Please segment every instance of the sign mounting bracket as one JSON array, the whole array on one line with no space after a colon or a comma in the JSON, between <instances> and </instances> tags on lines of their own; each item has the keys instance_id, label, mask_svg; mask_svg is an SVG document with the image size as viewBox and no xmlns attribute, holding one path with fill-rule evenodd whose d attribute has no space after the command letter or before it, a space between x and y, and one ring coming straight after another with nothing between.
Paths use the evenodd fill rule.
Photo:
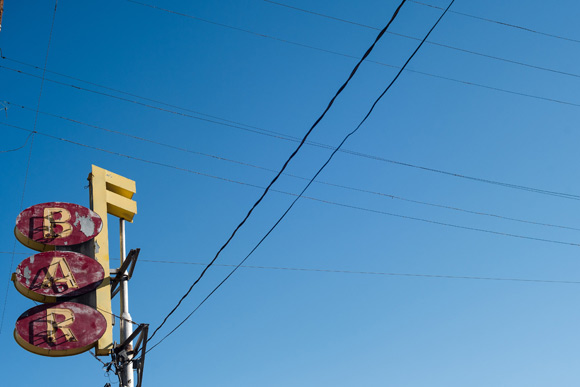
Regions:
<instances>
[{"instance_id":1,"label":"sign mounting bracket","mask_svg":"<svg viewBox=\"0 0 580 387\"><path fill-rule=\"evenodd\" d=\"M148 332L149 324L139 324L136 330L121 344L115 347L113 351L113 361L115 365L118 376L129 363L132 363L137 372L137 380L136 387L141 387L145 361L145 356L147 352L146 348L148 339ZM132 349L131 343L138 335L134 348ZM140 352L141 356L137 358L136 356Z\"/></svg>"},{"instance_id":2,"label":"sign mounting bracket","mask_svg":"<svg viewBox=\"0 0 580 387\"><path fill-rule=\"evenodd\" d=\"M119 269L115 270L111 270L111 274L115 274L115 277L111 279L111 299L119 293L121 280L125 278L129 281L132 277L133 273L138 257L140 250L139 248L135 249L131 249L129 253Z\"/></svg>"}]
</instances>

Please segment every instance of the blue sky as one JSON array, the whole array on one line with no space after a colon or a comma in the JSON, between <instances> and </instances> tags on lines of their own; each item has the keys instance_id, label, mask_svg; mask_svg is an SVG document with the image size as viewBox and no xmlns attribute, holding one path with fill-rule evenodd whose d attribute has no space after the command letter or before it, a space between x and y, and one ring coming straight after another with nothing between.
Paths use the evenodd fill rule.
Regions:
<instances>
[{"instance_id":1,"label":"blue sky","mask_svg":"<svg viewBox=\"0 0 580 387\"><path fill-rule=\"evenodd\" d=\"M147 355L144 385L257 386L565 386L578 384L579 292L580 282L578 201L405 166L391 161L495 181L578 196L579 49L577 22L580 5L573 1L457 1L450 10L528 28L544 35L449 12L430 37L424 45L357 134L346 143L317 180L328 184L314 183L281 224L245 263L255 267L241 268L181 328ZM5 309L0 338L1 357L6 384L20 383L26 368L26 385L103 385L110 380L89 353L67 358L45 358L23 351L12 338L13 322L34 303L20 295L8 281L12 268L33 252L13 241L14 220L23 207L50 201L66 201L88 206L87 176L92 163L137 181L138 214L127 228L128 248L141 248L140 261L130 285L132 318L156 327L219 249L262 191L296 146L289 138L302 138L374 39L378 31L259 0L145 1L189 17L126 1L58 1L41 99L39 95L54 6L54 1L6 0L0 36L0 101L4 101L1 151L21 147L30 133L13 126L40 132L19 151L1 153L3 220L0 224L0 305ZM357 124L398 70L419 42L386 33L309 140L335 147ZM294 199L291 195L271 191L218 260L219 265L235 265L243 259ZM283 4L378 28L386 24L399 2L371 0L353 2L289 0ZM442 10L407 1L389 31L422 39ZM163 336L176 326L232 269L228 266L214 266L158 335ZM330 154L328 148L306 145L288 167L287 174L310 178ZM298 194L306 181L285 174L273 188ZM118 245L111 226L111 257L118 258ZM429 4L446 7L447 1L429 0ZM499 279L547 280L553 283Z\"/></svg>"}]
</instances>

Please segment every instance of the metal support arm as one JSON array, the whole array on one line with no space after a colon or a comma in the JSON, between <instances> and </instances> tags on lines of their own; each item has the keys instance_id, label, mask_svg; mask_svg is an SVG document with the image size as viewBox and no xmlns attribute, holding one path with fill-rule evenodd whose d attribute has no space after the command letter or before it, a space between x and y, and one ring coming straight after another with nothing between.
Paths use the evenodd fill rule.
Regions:
<instances>
[{"instance_id":1,"label":"metal support arm","mask_svg":"<svg viewBox=\"0 0 580 387\"><path fill-rule=\"evenodd\" d=\"M141 387L145 361L145 356L147 352L146 348L148 337L148 332L149 324L140 324L136 330L125 340L125 342L115 347L113 354L113 359L116 366L117 372L119 374L123 368L132 363L137 372L137 380L136 387ZM134 349L130 349L130 343L138 336Z\"/></svg>"},{"instance_id":2,"label":"metal support arm","mask_svg":"<svg viewBox=\"0 0 580 387\"><path fill-rule=\"evenodd\" d=\"M120 268L114 271L110 271L115 273L115 277L111 279L111 299L120 291L120 286L121 280L126 276L127 280L131 279L138 257L140 250L139 248L135 249L132 249L127 256L127 257L123 262Z\"/></svg>"}]
</instances>

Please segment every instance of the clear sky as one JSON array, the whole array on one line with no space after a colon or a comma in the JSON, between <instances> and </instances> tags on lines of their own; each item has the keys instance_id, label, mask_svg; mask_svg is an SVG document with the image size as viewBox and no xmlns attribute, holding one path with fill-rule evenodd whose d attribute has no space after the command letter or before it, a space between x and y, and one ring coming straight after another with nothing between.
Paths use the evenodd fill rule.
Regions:
<instances>
[{"instance_id":1,"label":"clear sky","mask_svg":"<svg viewBox=\"0 0 580 387\"><path fill-rule=\"evenodd\" d=\"M240 269L178 330L147 355L144 386L523 386L571 386L580 383L578 367L580 360L580 245L578 159L580 100L580 38L578 1L458 0L360 130L336 156L274 232ZM399 1L331 1L279 0L310 13L260 0L141 0L174 13L127 1L59 0L47 57L55 1L5 0L0 43L0 99L3 105L0 150L22 149L0 153L3 213L0 228L0 306L4 312L0 337L2 385L101 386L110 380L89 353L67 358L46 358L21 350L11 335L17 317L35 304L18 293L8 279L15 266L33 252L15 242L12 230L20 209L42 202L65 201L89 206L86 176L94 164L137 181L138 214L127 228L127 248L141 248L140 260L130 284L130 308L133 319L156 328L238 224L295 147L345 79L397 7ZM193 292L150 345L173 329L233 268L242 260L281 215L305 183L325 161L331 150L310 144L303 147L279 181ZM419 42L387 33L310 138L312 142L335 146L355 127ZM443 11L408 1L388 31L421 39ZM111 216L111 257L118 259L118 244ZM424 0L434 6L447 7L447 0ZM569 195L552 195L520 188L527 187ZM47 63L44 85L40 94L45 56ZM489 19L523 27L516 28L484 20Z\"/></svg>"}]
</instances>

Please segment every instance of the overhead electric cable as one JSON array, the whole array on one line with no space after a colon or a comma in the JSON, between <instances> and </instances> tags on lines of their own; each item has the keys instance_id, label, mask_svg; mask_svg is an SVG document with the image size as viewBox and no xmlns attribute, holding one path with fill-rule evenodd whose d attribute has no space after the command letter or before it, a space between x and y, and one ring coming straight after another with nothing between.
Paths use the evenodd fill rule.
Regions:
<instances>
[{"instance_id":1,"label":"overhead electric cable","mask_svg":"<svg viewBox=\"0 0 580 387\"><path fill-rule=\"evenodd\" d=\"M274 183L275 183L304 144L309 136L333 105L334 102L346 87L358 70L360 66L370 54L385 32L395 19L406 0L402 0L387 24L379 33L371 45L366 51L363 56L353 69L345 81L338 89L325 108L320 116L316 120L304 136L298 146L287 159L277 175L273 178L257 201L252 206L246 215L234 230L230 236L218 251L213 259L204 269L196 280L192 284L186 293L181 298L171 311L167 315L162 322L153 332L147 341L150 341L164 325L168 319L179 307L185 298L190 294L192 290L201 279L234 237L239 229L243 226L254 210L262 201ZM334 155L338 149L333 152Z\"/></svg>"},{"instance_id":2,"label":"overhead electric cable","mask_svg":"<svg viewBox=\"0 0 580 387\"><path fill-rule=\"evenodd\" d=\"M143 137L97 125L92 124L60 115L41 111L40 113L47 116L70 122L95 129L119 135L160 146L179 151L217 159L231 162L260 169L277 172L277 170L263 167L259 167L254 165L217 156L202 152L192 150L178 146L169 144ZM9 101L2 101L9 105L30 111L32 108L22 105L12 103Z\"/></svg>"},{"instance_id":3,"label":"overhead electric cable","mask_svg":"<svg viewBox=\"0 0 580 387\"><path fill-rule=\"evenodd\" d=\"M264 132L295 139L299 142L299 138L287 135L266 129L253 126L236 121L205 113L181 106L154 99L133 93L114 88L61 73L47 70L47 72L66 78L70 79L107 90L151 102L161 105L211 118L226 122L232 124L245 126L249 128ZM36 69L40 69L40 68L32 64L10 58L1 55L0 58L16 63ZM93 91L89 89L85 89L69 84L60 84L63 85L68 86L90 92ZM111 98L116 98L116 96L102 93L101 95ZM178 114L179 113L171 110L163 110L166 112L174 114ZM145 107L155 109L156 107L148 105L142 105ZM211 121L212 123L223 124L219 122ZM33 76L32 74L22 73L26 75ZM130 100L123 100L129 102L134 102Z\"/></svg>"},{"instance_id":4,"label":"overhead electric cable","mask_svg":"<svg viewBox=\"0 0 580 387\"><path fill-rule=\"evenodd\" d=\"M296 42L278 38L265 34L259 33L249 30L211 21L194 16L149 4L143 3L133 0L126 0L126 1L155 9L161 11L170 13L215 25L251 34L262 37L307 48L340 56L356 59L359 59L355 56L334 51L312 46ZM496 87L483 85L473 82L465 81L444 76L441 76L417 70L408 69L406 71L445 80L484 88L490 90L547 101L572 106L580 106L580 104L561 100L554 98L538 96L527 93L517 92ZM400 67L368 59L368 63L373 63L396 69ZM572 73L565 73L569 75ZM554 72L558 72L556 69Z\"/></svg>"},{"instance_id":5,"label":"overhead electric cable","mask_svg":"<svg viewBox=\"0 0 580 387\"><path fill-rule=\"evenodd\" d=\"M111 312L106 310L99 307L97 307L98 310L104 313L106 313L118 319L118 320L122 320L130 323L134 325L140 325L140 324L134 321L117 315Z\"/></svg>"},{"instance_id":6,"label":"overhead electric cable","mask_svg":"<svg viewBox=\"0 0 580 387\"><path fill-rule=\"evenodd\" d=\"M96 356L94 352L92 350L88 350L90 351L86 351L90 354L98 361L102 364L104 368L108 366L105 362L103 362L100 358Z\"/></svg>"},{"instance_id":7,"label":"overhead electric cable","mask_svg":"<svg viewBox=\"0 0 580 387\"><path fill-rule=\"evenodd\" d=\"M526 27L521 26L500 21L471 14L462 12L455 11L451 11L451 13L476 19L505 26L521 30L532 33L546 36L559 39L573 42L580 43L580 40L575 39L559 35L543 32ZM438 6L414 0L408 0L411 2L424 6L441 10L444 8Z\"/></svg>"},{"instance_id":8,"label":"overhead electric cable","mask_svg":"<svg viewBox=\"0 0 580 387\"><path fill-rule=\"evenodd\" d=\"M380 157L376 157L357 152L341 149L342 152L398 165L420 169L428 171L490 184L494 184L515 189L520 189L540 194L552 195L575 200L580 200L580 195L561 193L517 185L503 183L486 179L482 179L436 169L388 159ZM243 127L226 123L201 118L153 106L136 101L108 94L53 80L47 79L52 82L82 90L138 104L147 107L220 125L222 125L247 131L272 137L288 141L300 141L295 138L278 133L277 135L271 134L276 132L270 131L245 124L240 124L248 127ZM580 104L550 98L512 91L451 78L414 70L405 70L412 72L441 79L484 88L490 90L542 100L580 107ZM38 76L0 65L0 67L26 75L37 77ZM334 149L328 145L312 142L307 142L308 145L318 146L329 149ZM381 64L391 67L397 67L368 60L366 61ZM357 58L353 56L345 55L353 58Z\"/></svg>"},{"instance_id":9,"label":"overhead electric cable","mask_svg":"<svg viewBox=\"0 0 580 387\"><path fill-rule=\"evenodd\" d=\"M543 71L550 72L571 77L580 78L580 74L572 73L549 68L509 59L491 55L446 44L430 41L425 42L431 45L445 48L457 51L490 59L504 62ZM270 0L262 0L268 3L305 13L344 23L353 25L373 30L379 30L379 28L365 24L356 22L349 20L335 17L325 14L293 6L283 3ZM387 31L388 34L401 37L412 40L419 41L422 39L411 36L391 31Z\"/></svg>"},{"instance_id":10,"label":"overhead electric cable","mask_svg":"<svg viewBox=\"0 0 580 387\"><path fill-rule=\"evenodd\" d=\"M386 193L368 190L344 185L317 180L315 183L353 191L371 194L377 196L423 205L452 210L476 215L485 216L506 220L535 225L580 231L580 228L527 220L479 211L469 210L447 205L438 204L411 199ZM50 113L41 111L40 113L63 120L72 122L81 125L111 133L123 136L140 141L145 142L183 152L197 155L244 166L277 174L278 170L211 154L192 150L178 146L165 143L132 134L95 125ZM309 178L288 173L282 173L286 176L302 180L308 181ZM9 105L19 107L26 110L32 110L34 109L21 105L15 105L8 101L4 101Z\"/></svg>"},{"instance_id":11,"label":"overhead electric cable","mask_svg":"<svg viewBox=\"0 0 580 387\"><path fill-rule=\"evenodd\" d=\"M271 39L312 49L358 60L359 58L355 56L304 44L277 38L272 36L211 21L182 13L131 0L127 1L163 11L224 27L252 34L258 36ZM574 106L580 106L579 104L561 100L508 90L484 85L473 82L466 81L415 70L408 69L407 71L445 80L483 88L490 90L549 101ZM456 49L469 53L533 68L576 77L580 76L579 74L570 73L528 64L503 58L488 55L437 43L433 43L444 47ZM368 63L373 63L397 69L400 67L368 59ZM97 85L93 83L76 78L67 76L63 74L55 73L72 79L76 79L90 84ZM3 57L1 58L30 66L33 66L23 62ZM400 34L395 34L417 40L420 39ZM112 90L116 90L99 85L97 86L102 87ZM140 97L152 101L156 101L144 97ZM339 20L344 21L344 19L333 18ZM17 71L6 67L3 67L10 70ZM359 23L353 23L363 26L365 26ZM168 106L174 105L162 103ZM199 115L204 113L195 112ZM128 95L133 95L130 93L124 93ZM301 10L301 9L294 7L292 8ZM283 4L279 3L272 2L275 4ZM216 117L210 115L205 116ZM31 75L26 73L22 72L24 74Z\"/></svg>"},{"instance_id":12,"label":"overhead electric cable","mask_svg":"<svg viewBox=\"0 0 580 387\"><path fill-rule=\"evenodd\" d=\"M138 101L98 91L85 88L75 85L49 79L45 79L53 83L71 87L75 89L89 92L95 94L112 98L131 103L156 110L202 121L216 124L228 127L235 128L267 136L292 141L296 140L285 138L283 136L269 133L265 130L261 131L253 130L249 128L224 122L217 121L206 118L200 117L185 113L156 106ZM39 76L5 66L0 65L1 68L19 73L25 75L33 77L40 78Z\"/></svg>"},{"instance_id":13,"label":"overhead electric cable","mask_svg":"<svg viewBox=\"0 0 580 387\"><path fill-rule=\"evenodd\" d=\"M421 218L372 209L324 200L311 197L303 196L305 198L325 203L369 212L379 214L427 223L435 224L443 226L487 233L511 237L553 243L580 247L580 243L560 241L514 234L501 232L466 226L436 221L429 219Z\"/></svg>"},{"instance_id":14,"label":"overhead electric cable","mask_svg":"<svg viewBox=\"0 0 580 387\"><path fill-rule=\"evenodd\" d=\"M366 158L393 164L422 170L474 181L527 191L535 193L560 197L575 200L580 200L580 195L571 194L546 190L514 184L500 182L437 169L380 157L346 149L341 149L340 152ZM300 142L295 137L245 124L241 124L247 127L211 120L146 104L141 102L120 97L104 93L57 81L47 79L51 82L102 95L122 100L143 106L178 115L228 127L234 128L287 141ZM332 150L336 148L329 145L308 141L305 144ZM0 65L0 68L6 69L34 77L38 76ZM518 95L522 93L503 90L499 90ZM477 85L482 87L494 90L495 88L482 85ZM441 78L456 81L450 78L435 76ZM462 83L468 83L463 81L457 81ZM547 99L543 97L537 97L541 99ZM580 108L580 103L576 105ZM571 103L562 102L567 104ZM427 75L426 73L421 73Z\"/></svg>"},{"instance_id":15,"label":"overhead electric cable","mask_svg":"<svg viewBox=\"0 0 580 387\"><path fill-rule=\"evenodd\" d=\"M47 72L118 93L157 103L166 106L227 122L233 124L246 126L257 130L279 135L284 135L281 133L260 128L236 121L226 119L218 116L212 115L139 95L67 75L62 73L46 70ZM580 77L580 74L571 73L512 60L485 54L448 45L434 42L427 42L427 43L492 59L535 69L573 77ZM440 76L430 73L411 70L406 71L419 73L419 74L468 85L486 88L491 90L503 92L535 98L537 96L522 94L508 90L492 88L485 85ZM276 2L267 0L263 0L271 3L283 6L307 13L312 13L316 15L347 23L353 24L375 30L381 30L378 28L341 19ZM0 55L2 59L37 69L42 69L32 64L10 58ZM386 32L390 34L403 37L413 40L420 41L420 38L410 36L389 31ZM394 68L399 67L380 62L368 60L368 62ZM80 88L69 84L60 83L60 84L91 92L93 90ZM340 53L332 52L335 54L357 59L357 57ZM547 98L551 102L559 102L567 104L567 101L560 101ZM34 76L30 73L20 72L25 75ZM115 96L104 94L100 94L105 96L115 98ZM19 71L6 67L7 70ZM156 107L144 105L147 107L154 108ZM289 135L289 138L296 138ZM167 112L174 113L172 110Z\"/></svg>"},{"instance_id":16,"label":"overhead electric cable","mask_svg":"<svg viewBox=\"0 0 580 387\"><path fill-rule=\"evenodd\" d=\"M571 246L580 247L579 243L555 240L544 238L534 237L491 230L459 225L423 218L415 217L362 207L341 203L326 200L289 192L274 189L270 189L270 191L296 197L333 205L389 216L449 227L474 231L503 236L537 241ZM265 187L232 179L222 177L196 171L186 168L154 161L100 148L37 131L36 134L57 140L122 157L159 166L173 169L210 178L264 190ZM2 122L0 124L28 131L30 130Z\"/></svg>"},{"instance_id":17,"label":"overhead electric cable","mask_svg":"<svg viewBox=\"0 0 580 387\"><path fill-rule=\"evenodd\" d=\"M30 132L28 136L26 138L24 144L16 148L12 149L4 150L0 150L0 153L7 153L17 151L25 147L28 142L28 140L32 137L34 133L32 132Z\"/></svg>"},{"instance_id":18,"label":"overhead electric cable","mask_svg":"<svg viewBox=\"0 0 580 387\"><path fill-rule=\"evenodd\" d=\"M281 267L244 266L240 266L246 268L282 270L335 273L354 274L379 275L392 276L415 277L447 279L481 280L492 281L515 282L544 283L573 284L580 284L580 281L545 280L537 279L506 278L496 277L457 276L447 275L435 275L425 274L403 273L373 272L363 272L336 270L322 269L285 268ZM183 324L187 319L179 324L175 329L154 345L149 348L146 353L150 352ZM218 286L195 308L191 314L195 313L212 294L217 290ZM147 261L152 262L174 263L175 262L153 261ZM216 266L236 266L234 265L230 265L216 264ZM195 263L185 263L188 264L197 264Z\"/></svg>"},{"instance_id":19,"label":"overhead electric cable","mask_svg":"<svg viewBox=\"0 0 580 387\"><path fill-rule=\"evenodd\" d=\"M225 122L221 122L176 111L148 104L138 101L86 88L80 86L46 78L46 81L99 95L116 99L157 110L220 125L226 126L273 137L280 138L279 132L268 131L264 129L259 129L265 133L249 129L251 125L241 124L248 127L242 127ZM405 71L444 80L500 92L559 104L576 107L580 107L580 103L573 102L547 97L509 90L477 83L434 74L416 70L405 69ZM6 66L0 65L0 68L18 73L24 75L37 78L42 78L39 76ZM368 60L368 62L382 65L396 69L401 67L385 64L385 63ZM295 141L291 137L286 140ZM350 57L354 59L358 58L354 56ZM278 135L270 134L272 133L278 133ZM185 110L183 107L179 109ZM225 121L221 117L220 120Z\"/></svg>"},{"instance_id":20,"label":"overhead electric cable","mask_svg":"<svg viewBox=\"0 0 580 387\"><path fill-rule=\"evenodd\" d=\"M264 187L248 183L246 183L201 172L196 171L186 168L137 157L93 146L79 142L45 133L36 130L36 134L60 141L90 149L138 161L150 164L194 174L224 181L252 187L260 189L264 189ZM0 125L2 125L30 132L31 130L3 122L0 122Z\"/></svg>"},{"instance_id":21,"label":"overhead electric cable","mask_svg":"<svg viewBox=\"0 0 580 387\"><path fill-rule=\"evenodd\" d=\"M32 154L33 144L35 131L31 131L30 136L31 139L30 144L28 156L26 164L26 169L25 173L22 193L20 203L19 210L21 211L23 207L26 188L30 165L31 158ZM8 280L6 285L5 294L2 312L2 315L0 319L0 335L2 334L3 324L5 316L6 309L9 292L10 280ZM14 262L15 252L17 243L16 238L13 243L13 246L9 268L9 272L12 273Z\"/></svg>"},{"instance_id":22,"label":"overhead electric cable","mask_svg":"<svg viewBox=\"0 0 580 387\"><path fill-rule=\"evenodd\" d=\"M365 275L388 276L417 277L431 278L450 279L483 280L540 283L575 284L580 284L580 281L558 280L532 279L498 277L466 276L427 274L390 272L363 271L347 270L288 267L265 266L243 265L239 268L273 270L323 273L350 274ZM140 262L167 264L204 266L208 263L181 261L174 261L143 259L139 258ZM233 267L238 266L233 264L219 264L215 263L214 266L225 267Z\"/></svg>"},{"instance_id":23,"label":"overhead electric cable","mask_svg":"<svg viewBox=\"0 0 580 387\"><path fill-rule=\"evenodd\" d=\"M316 47L301 43L285 39L280 38L270 35L253 31L251 30L233 26L226 24L202 18L196 16L150 4L132 0L125 0L128 2L136 4L156 10L188 18L194 20L213 25L249 34L281 42L292 45L329 53L359 59L353 56L338 53L334 51Z\"/></svg>"},{"instance_id":24,"label":"overhead electric cable","mask_svg":"<svg viewBox=\"0 0 580 387\"><path fill-rule=\"evenodd\" d=\"M296 198L268 231L241 262L206 296L190 314L189 314L172 330L154 345L149 351L155 348L171 335L193 315L237 270L257 249L285 217L317 177L331 161L334 156L342 146L351 136L355 134L368 118L371 114L378 103L400 76L404 69L419 50L428 37L442 19L454 2L456 0L451 0L447 8L440 16L421 42L407 60L397 74L375 101L367 113L357 126L349 133L345 136L337 148L331 154L324 163L318 170ZM405 1L403 0L389 24L390 24Z\"/></svg>"},{"instance_id":25,"label":"overhead electric cable","mask_svg":"<svg viewBox=\"0 0 580 387\"><path fill-rule=\"evenodd\" d=\"M313 46L297 42L279 38L269 35L208 20L191 15L179 12L149 4L143 3L133 0L126 0L126 1L169 13L189 18L203 22L231 29L261 37L278 41L335 55L349 58L358 59L356 56ZM409 69L405 71L445 80L473 86L481 87L490 90L552 102L573 106L580 106L580 104L561 100L554 98L538 96L527 93L517 92L496 87L479 84L475 82L471 82L421 71ZM401 67L373 60L368 60L368 62L396 69ZM544 70L548 70L547 68L542 68L538 66L523 64L525 63L508 60L504 60L513 63ZM566 73L556 70L549 70L550 71L567 75L572 75L572 73ZM484 56L491 57L484 54L477 54ZM493 59L499 59L499 57L493 57ZM469 50L462 50L468 53ZM572 76L578 76L576 73Z\"/></svg>"},{"instance_id":26,"label":"overhead electric cable","mask_svg":"<svg viewBox=\"0 0 580 387\"><path fill-rule=\"evenodd\" d=\"M35 117L33 130L29 136L31 140L30 143L30 148L28 156L21 199L20 206L20 212L23 207L29 170L33 147L34 140L34 136L36 133L36 129L41 99L44 85L46 69L49 55L57 8L58 0L55 0L55 2L50 30L45 58L44 68L41 81ZM1 336L6 309L8 296L8 292L10 281L8 281L6 287L2 315L0 319L0 334ZM14 252L16 248L16 239L13 246L13 252L9 267L9 271L12 272L14 260Z\"/></svg>"}]
</instances>

